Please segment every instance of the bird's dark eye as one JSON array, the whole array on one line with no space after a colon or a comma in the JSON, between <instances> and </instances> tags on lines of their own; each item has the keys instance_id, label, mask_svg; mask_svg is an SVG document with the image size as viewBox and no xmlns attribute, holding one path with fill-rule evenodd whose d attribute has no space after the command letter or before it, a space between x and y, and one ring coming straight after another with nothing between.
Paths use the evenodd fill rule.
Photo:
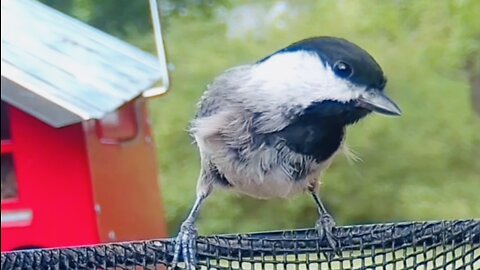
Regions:
<instances>
[{"instance_id":1,"label":"bird's dark eye","mask_svg":"<svg viewBox=\"0 0 480 270\"><path fill-rule=\"evenodd\" d=\"M351 66L343 61L338 61L334 64L333 69L336 75L342 78L346 78L350 77L353 73L353 70Z\"/></svg>"}]
</instances>

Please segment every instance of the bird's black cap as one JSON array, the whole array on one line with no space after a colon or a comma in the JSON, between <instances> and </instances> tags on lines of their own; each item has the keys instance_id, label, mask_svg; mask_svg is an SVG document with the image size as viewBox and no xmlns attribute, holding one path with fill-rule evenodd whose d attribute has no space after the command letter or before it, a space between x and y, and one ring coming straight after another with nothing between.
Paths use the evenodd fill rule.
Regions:
<instances>
[{"instance_id":1,"label":"bird's black cap","mask_svg":"<svg viewBox=\"0 0 480 270\"><path fill-rule=\"evenodd\" d=\"M278 51L274 54L297 51L309 51L317 54L324 64L339 72L338 75L343 76L349 81L357 85L381 90L385 87L386 79L380 66L368 52L356 45L342 38L330 37L327 36L323 37L315 37L302 40L294 43L285 48ZM261 60L262 61L267 60L270 56Z\"/></svg>"}]
</instances>

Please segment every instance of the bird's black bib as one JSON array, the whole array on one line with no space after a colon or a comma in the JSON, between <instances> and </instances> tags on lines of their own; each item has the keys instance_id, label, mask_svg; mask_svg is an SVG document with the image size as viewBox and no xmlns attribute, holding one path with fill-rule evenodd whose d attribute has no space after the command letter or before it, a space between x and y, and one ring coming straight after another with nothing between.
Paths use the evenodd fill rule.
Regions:
<instances>
[{"instance_id":1,"label":"bird's black bib","mask_svg":"<svg viewBox=\"0 0 480 270\"><path fill-rule=\"evenodd\" d=\"M329 100L313 104L306 109L303 114L297 117L286 127L280 131L270 134L274 136L280 137L291 150L297 153L312 156L318 162L324 161L331 157L338 149L344 137L344 132L345 126L354 123L369 113L367 110L360 109L356 107L351 103L345 103Z\"/></svg>"}]
</instances>

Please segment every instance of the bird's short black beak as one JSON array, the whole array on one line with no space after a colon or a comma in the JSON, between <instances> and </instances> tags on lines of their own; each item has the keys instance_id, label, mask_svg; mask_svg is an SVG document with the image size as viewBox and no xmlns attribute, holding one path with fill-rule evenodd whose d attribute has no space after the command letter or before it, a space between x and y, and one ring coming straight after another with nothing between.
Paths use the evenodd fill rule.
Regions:
<instances>
[{"instance_id":1,"label":"bird's short black beak","mask_svg":"<svg viewBox=\"0 0 480 270\"><path fill-rule=\"evenodd\" d=\"M369 89L362 94L357 100L357 106L366 109L382 114L386 115L395 116L401 116L401 111L399 107L381 91L374 89Z\"/></svg>"}]
</instances>

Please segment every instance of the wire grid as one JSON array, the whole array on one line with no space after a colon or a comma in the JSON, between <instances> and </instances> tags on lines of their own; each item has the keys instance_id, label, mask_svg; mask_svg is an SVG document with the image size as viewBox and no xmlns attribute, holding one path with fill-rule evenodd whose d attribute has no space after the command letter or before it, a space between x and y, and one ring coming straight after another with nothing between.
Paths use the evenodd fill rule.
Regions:
<instances>
[{"instance_id":1,"label":"wire grid","mask_svg":"<svg viewBox=\"0 0 480 270\"><path fill-rule=\"evenodd\" d=\"M469 220L417 222L348 226L335 228L334 232L341 244L341 254L334 254L324 239L319 239L317 232L312 229L245 234L199 237L197 241L198 268L207 269L357 269L451 269L480 270L480 219ZM165 269L171 260L174 246L174 239L165 239L139 242L115 243L92 246L58 249L31 250L1 253L1 269ZM180 264L178 268L183 269L185 264Z\"/></svg>"}]
</instances>

